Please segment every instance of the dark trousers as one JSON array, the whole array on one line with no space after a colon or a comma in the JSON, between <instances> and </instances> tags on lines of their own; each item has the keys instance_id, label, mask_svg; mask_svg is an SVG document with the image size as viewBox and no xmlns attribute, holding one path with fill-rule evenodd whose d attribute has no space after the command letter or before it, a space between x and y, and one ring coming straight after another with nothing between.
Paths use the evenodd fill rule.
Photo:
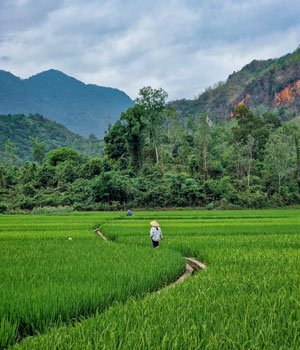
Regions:
<instances>
[{"instance_id":1,"label":"dark trousers","mask_svg":"<svg viewBox=\"0 0 300 350\"><path fill-rule=\"evenodd\" d=\"M159 241L156 241L152 240L152 244L153 248L159 247Z\"/></svg>"}]
</instances>

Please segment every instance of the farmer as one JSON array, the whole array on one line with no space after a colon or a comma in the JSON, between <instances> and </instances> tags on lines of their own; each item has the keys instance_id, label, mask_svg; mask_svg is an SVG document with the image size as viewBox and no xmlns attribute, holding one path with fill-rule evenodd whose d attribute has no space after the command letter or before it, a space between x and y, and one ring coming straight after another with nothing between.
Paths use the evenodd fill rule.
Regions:
<instances>
[{"instance_id":1,"label":"farmer","mask_svg":"<svg viewBox=\"0 0 300 350\"><path fill-rule=\"evenodd\" d=\"M127 215L128 216L133 216L133 212L129 209L128 208Z\"/></svg>"},{"instance_id":2,"label":"farmer","mask_svg":"<svg viewBox=\"0 0 300 350\"><path fill-rule=\"evenodd\" d=\"M150 232L150 237L152 241L152 244L153 248L159 247L159 243L160 241L163 237L161 229L159 223L155 220L154 220L150 222L151 227Z\"/></svg>"}]
</instances>

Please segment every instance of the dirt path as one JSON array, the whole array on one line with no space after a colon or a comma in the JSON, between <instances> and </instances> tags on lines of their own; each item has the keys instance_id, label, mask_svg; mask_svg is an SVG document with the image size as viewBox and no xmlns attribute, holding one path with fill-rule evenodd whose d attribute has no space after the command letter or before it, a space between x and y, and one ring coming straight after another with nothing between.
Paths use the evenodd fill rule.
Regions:
<instances>
[{"instance_id":1,"label":"dirt path","mask_svg":"<svg viewBox=\"0 0 300 350\"><path fill-rule=\"evenodd\" d=\"M186 264L184 273L174 282L165 287L164 289L167 288L173 287L185 281L188 276L192 275L199 270L208 268L206 266L206 265L195 258L184 257L185 260L186 258ZM100 228L96 228L94 231L95 234L99 236L102 240L109 242L109 240L103 234L100 230Z\"/></svg>"}]
</instances>

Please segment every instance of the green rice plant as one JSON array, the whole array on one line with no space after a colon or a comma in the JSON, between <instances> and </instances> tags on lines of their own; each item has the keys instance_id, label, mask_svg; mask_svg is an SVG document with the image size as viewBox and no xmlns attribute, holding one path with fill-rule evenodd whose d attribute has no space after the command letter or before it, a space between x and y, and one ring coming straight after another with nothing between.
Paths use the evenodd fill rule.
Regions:
<instances>
[{"instance_id":1,"label":"green rice plant","mask_svg":"<svg viewBox=\"0 0 300 350\"><path fill-rule=\"evenodd\" d=\"M117 301L124 302L131 296L140 298L147 293L158 289L172 281L184 270L184 263L179 253L171 250L154 251L143 247L131 246L102 241L99 237L94 234L92 229L97 222L116 216L108 214L76 215L72 214L65 216L2 216L0 226L0 253L1 257L0 276L0 347L5 347L27 336L46 331L50 326L66 323L71 324L78 320L103 311Z\"/></svg>"},{"instance_id":2,"label":"green rice plant","mask_svg":"<svg viewBox=\"0 0 300 350\"><path fill-rule=\"evenodd\" d=\"M144 212L135 213L133 218L117 217L106 220L101 227L107 235L114 235L117 241L116 245L124 245L149 250L149 221L154 218L161 223L164 235L160 251L174 251L184 254L190 253L201 259L208 265L208 269L200 272L181 285L163 290L159 293L150 294L143 299L131 298L124 303L117 302L104 312L70 326L54 327L44 334L26 339L15 347L19 349L214 349L300 349L300 313L299 306L300 284L299 269L300 257L299 250L300 210L270 210L268 211L245 211L223 212L214 211Z\"/></svg>"}]
</instances>

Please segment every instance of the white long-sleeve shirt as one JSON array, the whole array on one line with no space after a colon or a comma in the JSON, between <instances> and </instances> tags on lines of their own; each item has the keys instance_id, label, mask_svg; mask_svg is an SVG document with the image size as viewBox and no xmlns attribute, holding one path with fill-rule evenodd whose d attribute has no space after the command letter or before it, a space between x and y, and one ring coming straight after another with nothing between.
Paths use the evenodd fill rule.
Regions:
<instances>
[{"instance_id":1,"label":"white long-sleeve shirt","mask_svg":"<svg viewBox=\"0 0 300 350\"><path fill-rule=\"evenodd\" d=\"M162 232L160 227L151 227L150 232L150 238L154 241L160 241L163 237Z\"/></svg>"}]
</instances>

